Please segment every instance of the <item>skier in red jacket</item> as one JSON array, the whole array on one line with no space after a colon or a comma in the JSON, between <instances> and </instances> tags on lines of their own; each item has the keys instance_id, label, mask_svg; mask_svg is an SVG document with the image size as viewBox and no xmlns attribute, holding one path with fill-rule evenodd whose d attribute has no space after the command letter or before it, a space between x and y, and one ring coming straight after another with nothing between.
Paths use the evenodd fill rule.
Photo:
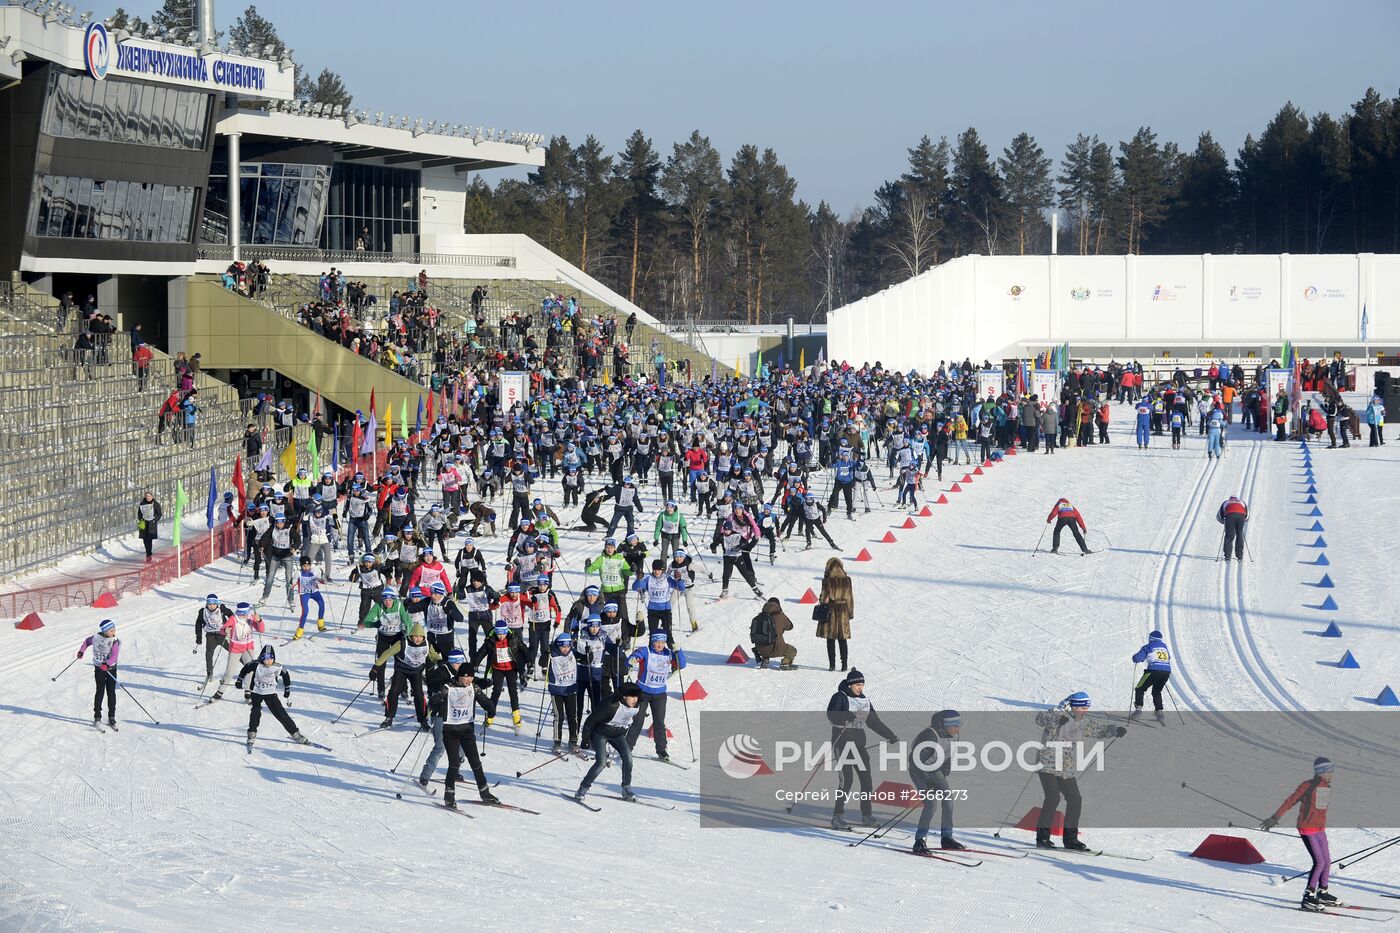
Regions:
<instances>
[{"instance_id":1,"label":"skier in red jacket","mask_svg":"<svg viewBox=\"0 0 1400 933\"><path fill-rule=\"evenodd\" d=\"M1261 829L1269 830L1278 824L1283 815L1296 804L1300 807L1296 823L1298 833L1312 860L1308 883L1301 905L1302 909L1316 911L1340 904L1328 891L1331 859L1326 832L1326 818L1330 795L1334 764L1324 756L1314 760L1314 777L1301 783L1276 811L1261 823Z\"/></svg>"},{"instance_id":2,"label":"skier in red jacket","mask_svg":"<svg viewBox=\"0 0 1400 933\"><path fill-rule=\"evenodd\" d=\"M1058 553L1062 529L1069 527L1083 555L1090 554L1080 530L1087 530L1084 520L1076 508L1066 498L1061 497L1052 507L1047 518L1047 525L1052 521L1056 522L1053 534L1051 553Z\"/></svg>"}]
</instances>

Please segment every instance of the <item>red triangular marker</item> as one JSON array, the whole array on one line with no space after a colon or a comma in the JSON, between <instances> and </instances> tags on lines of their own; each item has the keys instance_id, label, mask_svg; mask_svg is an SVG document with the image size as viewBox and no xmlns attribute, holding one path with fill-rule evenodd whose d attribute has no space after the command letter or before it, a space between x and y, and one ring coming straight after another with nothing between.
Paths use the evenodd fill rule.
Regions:
<instances>
[{"instance_id":1,"label":"red triangular marker","mask_svg":"<svg viewBox=\"0 0 1400 933\"><path fill-rule=\"evenodd\" d=\"M1018 453L1014 446L1009 448L1006 452L1007 455L1014 456Z\"/></svg>"},{"instance_id":2,"label":"red triangular marker","mask_svg":"<svg viewBox=\"0 0 1400 933\"><path fill-rule=\"evenodd\" d=\"M655 738L654 733L654 726L648 726L646 733L647 738ZM675 738L669 727L665 730L667 739Z\"/></svg>"},{"instance_id":3,"label":"red triangular marker","mask_svg":"<svg viewBox=\"0 0 1400 933\"><path fill-rule=\"evenodd\" d=\"M934 504L948 504L948 500L945 495L941 494Z\"/></svg>"},{"instance_id":4,"label":"red triangular marker","mask_svg":"<svg viewBox=\"0 0 1400 933\"><path fill-rule=\"evenodd\" d=\"M927 503L918 514L921 517L931 517L933 513Z\"/></svg>"},{"instance_id":5,"label":"red triangular marker","mask_svg":"<svg viewBox=\"0 0 1400 933\"><path fill-rule=\"evenodd\" d=\"M897 540L891 531L887 531L879 543L896 543Z\"/></svg>"},{"instance_id":6,"label":"red triangular marker","mask_svg":"<svg viewBox=\"0 0 1400 933\"><path fill-rule=\"evenodd\" d=\"M956 482L954 482L949 492L953 493L957 493L962 491L960 485Z\"/></svg>"},{"instance_id":7,"label":"red triangular marker","mask_svg":"<svg viewBox=\"0 0 1400 933\"><path fill-rule=\"evenodd\" d=\"M110 591L104 591L91 604L92 608L112 608L117 606L117 601Z\"/></svg>"},{"instance_id":8,"label":"red triangular marker","mask_svg":"<svg viewBox=\"0 0 1400 933\"><path fill-rule=\"evenodd\" d=\"M30 612L19 622L15 623L15 628L28 631L36 630L43 627L44 624L37 612Z\"/></svg>"},{"instance_id":9,"label":"red triangular marker","mask_svg":"<svg viewBox=\"0 0 1400 933\"><path fill-rule=\"evenodd\" d=\"M809 587L798 601L799 604L814 604L818 601L817 596L811 588Z\"/></svg>"},{"instance_id":10,"label":"red triangular marker","mask_svg":"<svg viewBox=\"0 0 1400 933\"><path fill-rule=\"evenodd\" d=\"M900 527L904 529L912 529L917 527L917 526L912 517L907 517L904 523Z\"/></svg>"},{"instance_id":11,"label":"red triangular marker","mask_svg":"<svg viewBox=\"0 0 1400 933\"><path fill-rule=\"evenodd\" d=\"M995 462L990 459L985 459L982 464L982 467L989 468L994 466Z\"/></svg>"},{"instance_id":12,"label":"red triangular marker","mask_svg":"<svg viewBox=\"0 0 1400 933\"><path fill-rule=\"evenodd\" d=\"M709 696L698 680L690 682L691 683L682 696L683 700L700 700Z\"/></svg>"},{"instance_id":13,"label":"red triangular marker","mask_svg":"<svg viewBox=\"0 0 1400 933\"><path fill-rule=\"evenodd\" d=\"M867 549L863 548L855 558L855 561L860 562L871 561L873 558Z\"/></svg>"},{"instance_id":14,"label":"red triangular marker","mask_svg":"<svg viewBox=\"0 0 1400 933\"><path fill-rule=\"evenodd\" d=\"M742 647L737 645L726 661L727 664L743 665L746 664L751 660Z\"/></svg>"},{"instance_id":15,"label":"red triangular marker","mask_svg":"<svg viewBox=\"0 0 1400 933\"><path fill-rule=\"evenodd\" d=\"M973 481L971 474L965 474L961 481L963 483L972 483Z\"/></svg>"},{"instance_id":16,"label":"red triangular marker","mask_svg":"<svg viewBox=\"0 0 1400 933\"><path fill-rule=\"evenodd\" d=\"M980 476L985 474L980 466L974 469L973 475Z\"/></svg>"}]
</instances>

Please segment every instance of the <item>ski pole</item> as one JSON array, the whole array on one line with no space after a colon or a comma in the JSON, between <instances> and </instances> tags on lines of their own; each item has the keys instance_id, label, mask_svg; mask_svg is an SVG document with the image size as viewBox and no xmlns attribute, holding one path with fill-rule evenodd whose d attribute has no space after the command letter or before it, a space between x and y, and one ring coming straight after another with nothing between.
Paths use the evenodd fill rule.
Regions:
<instances>
[{"instance_id":1,"label":"ski pole","mask_svg":"<svg viewBox=\"0 0 1400 933\"><path fill-rule=\"evenodd\" d=\"M568 756L560 755L555 755L542 763L532 767L524 771L517 771L515 775L517 779L522 777L558 761L563 760Z\"/></svg>"},{"instance_id":2,"label":"ski pole","mask_svg":"<svg viewBox=\"0 0 1400 933\"><path fill-rule=\"evenodd\" d=\"M677 668L681 690L681 695L687 730L688 744L693 763L698 760L695 755L690 721L688 713L688 701L686 695L686 691L683 668Z\"/></svg>"},{"instance_id":3,"label":"ski pole","mask_svg":"<svg viewBox=\"0 0 1400 933\"><path fill-rule=\"evenodd\" d=\"M1129 709L1132 709L1136 701L1136 690L1138 678L1137 667L1138 669L1138 662L1134 662L1134 667L1130 689ZM1130 716L1129 722L1132 721Z\"/></svg>"},{"instance_id":4,"label":"ski pole","mask_svg":"<svg viewBox=\"0 0 1400 933\"><path fill-rule=\"evenodd\" d=\"M1216 554L1215 559L1216 562L1220 562L1223 558L1223 554L1225 542L1225 532L1222 528L1222 533L1221 542Z\"/></svg>"},{"instance_id":5,"label":"ski pole","mask_svg":"<svg viewBox=\"0 0 1400 933\"><path fill-rule=\"evenodd\" d=\"M1181 787L1189 790L1239 813L1249 817L1259 823L1263 823L1264 819L1226 802L1194 787L1183 781Z\"/></svg>"},{"instance_id":6,"label":"ski pole","mask_svg":"<svg viewBox=\"0 0 1400 933\"><path fill-rule=\"evenodd\" d=\"M374 681L367 679L365 683L352 699L332 721L331 724L335 724L353 704L368 687Z\"/></svg>"},{"instance_id":7,"label":"ski pole","mask_svg":"<svg viewBox=\"0 0 1400 933\"><path fill-rule=\"evenodd\" d=\"M481 757L485 757L486 753L487 744L489 736L489 727L484 720L491 717L484 717L483 724L481 729L482 741L480 752ZM475 718L473 718L473 727L475 723ZM485 712L484 707L482 712Z\"/></svg>"},{"instance_id":8,"label":"ski pole","mask_svg":"<svg viewBox=\"0 0 1400 933\"><path fill-rule=\"evenodd\" d=\"M855 842L848 843L848 847L857 847L872 838L879 836L883 830L896 824L912 812L916 808L910 807L895 814L895 816L878 826L870 832Z\"/></svg>"},{"instance_id":9,"label":"ski pole","mask_svg":"<svg viewBox=\"0 0 1400 933\"><path fill-rule=\"evenodd\" d=\"M798 793L799 798L805 791L817 774L817 768L814 767L811 772L806 782ZM837 742L841 739L848 727L843 725L831 744L834 747ZM796 800L785 808L785 812L791 813L796 805Z\"/></svg>"},{"instance_id":10,"label":"ski pole","mask_svg":"<svg viewBox=\"0 0 1400 933\"><path fill-rule=\"evenodd\" d=\"M538 743L544 727L545 721L545 717L544 708L548 693L547 687L541 687L541 701L539 709L537 713L537 729L532 747L532 751L537 751L538 747ZM552 716L554 711L551 705L550 715Z\"/></svg>"},{"instance_id":11,"label":"ski pole","mask_svg":"<svg viewBox=\"0 0 1400 933\"><path fill-rule=\"evenodd\" d=\"M1350 867L1346 860L1353 859L1350 863L1352 865L1400 842L1400 835L1384 842L1371 846L1369 850L1363 849L1353 853L1338 860L1337 866L1338 870ZM1367 853L1362 856L1362 852ZM1353 856L1359 856L1354 859Z\"/></svg>"},{"instance_id":12,"label":"ski pole","mask_svg":"<svg viewBox=\"0 0 1400 933\"><path fill-rule=\"evenodd\" d=\"M344 626L344 622L348 607L354 597L353 594L346 597L342 610L342 612L337 622L336 629L338 631L342 630Z\"/></svg>"},{"instance_id":13,"label":"ski pole","mask_svg":"<svg viewBox=\"0 0 1400 933\"><path fill-rule=\"evenodd\" d=\"M1249 558L1250 562L1253 563L1254 559L1252 555L1252 552L1249 547L1247 540L1243 538L1243 534L1241 531L1241 539L1243 542L1245 547L1246 553Z\"/></svg>"},{"instance_id":14,"label":"ski pole","mask_svg":"<svg viewBox=\"0 0 1400 933\"><path fill-rule=\"evenodd\" d=\"M413 766L407 774L403 782L399 784L395 794L396 799L402 799L402 790L408 786L410 781L414 780L414 772L417 770L419 762L422 758L424 752L420 752L415 758ZM409 747L411 748L413 743L417 741L418 737L423 734L421 729L414 734Z\"/></svg>"},{"instance_id":15,"label":"ski pole","mask_svg":"<svg viewBox=\"0 0 1400 933\"><path fill-rule=\"evenodd\" d=\"M1171 692L1169 687L1164 686L1168 696L1168 698L1171 702L1174 710L1177 712L1182 725L1186 725L1184 716L1175 700L1174 696Z\"/></svg>"},{"instance_id":16,"label":"ski pole","mask_svg":"<svg viewBox=\"0 0 1400 933\"><path fill-rule=\"evenodd\" d=\"M1032 556L1036 556L1037 555L1047 529L1048 529L1048 524L1042 529L1042 533L1039 537Z\"/></svg>"},{"instance_id":17,"label":"ski pole","mask_svg":"<svg viewBox=\"0 0 1400 933\"><path fill-rule=\"evenodd\" d=\"M412 735L410 742L406 747L390 773L397 773L397 769L412 747L417 741L422 732L419 730Z\"/></svg>"},{"instance_id":18,"label":"ski pole","mask_svg":"<svg viewBox=\"0 0 1400 933\"><path fill-rule=\"evenodd\" d=\"M65 673L78 659L76 657L68 663L59 673L51 677L51 683L55 681Z\"/></svg>"},{"instance_id":19,"label":"ski pole","mask_svg":"<svg viewBox=\"0 0 1400 933\"><path fill-rule=\"evenodd\" d=\"M104 671L123 691L147 717L151 719L154 724L160 725L159 721L155 719L127 688L122 684L110 670Z\"/></svg>"},{"instance_id":20,"label":"ski pole","mask_svg":"<svg viewBox=\"0 0 1400 933\"><path fill-rule=\"evenodd\" d=\"M1017 797L1009 809L1007 815L1002 821L1000 825L993 835L997 839L1001 838L1001 832L1010 822L1012 816L1030 783L1035 774L1035 771L1028 775L1026 782Z\"/></svg>"}]
</instances>

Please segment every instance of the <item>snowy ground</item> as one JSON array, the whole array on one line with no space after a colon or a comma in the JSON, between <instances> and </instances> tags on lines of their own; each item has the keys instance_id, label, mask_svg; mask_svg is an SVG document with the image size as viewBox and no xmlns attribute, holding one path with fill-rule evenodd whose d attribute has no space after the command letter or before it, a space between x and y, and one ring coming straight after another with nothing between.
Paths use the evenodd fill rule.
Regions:
<instances>
[{"instance_id":1,"label":"snowy ground","mask_svg":"<svg viewBox=\"0 0 1400 933\"><path fill-rule=\"evenodd\" d=\"M47 617L40 632L0 631L5 767L0 774L0 929L183 930L247 927L362 930L445 925L452 912L528 930L621 928L827 930L858 923L891 929L1056 930L1318 930L1359 920L1292 913L1301 883L1273 887L1268 881L1307 862L1296 839L1245 832L1270 861L1248 868L1186 858L1205 832L1088 832L1095 845L1155 855L1151 862L990 857L977 869L907 858L815 825L806 833L698 829L698 766L686 772L650 761L650 742L640 741L635 789L676 806L673 813L610 801L615 771L599 778L593 815L558 796L577 785L582 766L558 762L518 782L513 775L545 759L531 749L540 694L527 691L523 734L491 737L485 764L503 800L542 811L540 816L467 808L473 820L448 814L414 791L397 801L392 767L412 735L402 714L394 731L354 738L381 719L375 702L362 699L337 725L330 722L364 682L373 639L343 630L280 650L294 678L292 716L329 753L290 745L268 717L253 755L244 754L245 706L227 702L194 711L203 660L193 649L192 615L211 589L229 603L258 596L233 559L109 610L75 610ZM1090 691L1103 709L1125 707L1134 651L1150 628L1164 627L1177 656L1174 695L1184 709L1368 710L1384 684L1400 687L1393 606L1400 591L1375 542L1400 513L1393 487L1399 446L1313 452L1319 517L1303 515L1298 447L1235 432L1226 460L1210 465L1194 432L1179 453L1159 438L1148 453L1136 451L1122 407L1112 446L1008 458L890 544L874 543L905 516L885 510L829 523L855 578L857 606L851 653L882 709L1000 709L1053 703L1076 688ZM798 598L833 551L790 548L773 567L757 562L764 589L788 601L801 670L785 674L723 664L759 604L742 597L711 605L717 586L701 588L702 632L682 642L709 697L691 708L726 709L823 709L837 682ZM98 735L89 724L92 674L81 662L55 683L50 680L104 614L122 624L124 682L161 724L155 725L119 693L120 734ZM1069 495L1088 519L1093 557L1031 555L1051 501ZM1363 904L1400 907L1392 853L1385 853L1333 878L1333 891ZM1221 568L1214 509L1227 494L1241 491L1252 507L1252 563ZM566 536L565 590L576 592L581 564L600 539ZM1332 851L1340 856L1389 832L1334 830ZM672 703L673 756L689 760L682 706ZM1262 779L1256 809L1269 810L1293 782ZM267 618L285 636L296 621L273 603ZM329 620L340 618L348 586L333 584ZM1322 534L1330 565L1317 568L1311 543ZM1358 671L1332 666L1347 648L1361 661ZM1342 627L1343 639L1317 637L1330 620ZM876 556L869 564L848 561L863 546ZM990 834L967 829L966 842L986 844ZM485 542L488 556L503 551L505 538ZM1309 610L1332 595L1337 611ZM1325 570L1336 586L1313 588Z\"/></svg>"}]
</instances>

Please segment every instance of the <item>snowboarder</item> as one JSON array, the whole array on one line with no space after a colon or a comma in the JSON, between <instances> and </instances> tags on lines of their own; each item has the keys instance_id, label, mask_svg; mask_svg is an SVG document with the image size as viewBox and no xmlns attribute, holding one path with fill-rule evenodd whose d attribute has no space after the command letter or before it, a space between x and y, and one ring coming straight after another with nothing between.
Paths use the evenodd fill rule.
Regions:
<instances>
[{"instance_id":1,"label":"snowboarder","mask_svg":"<svg viewBox=\"0 0 1400 933\"><path fill-rule=\"evenodd\" d=\"M1058 553L1062 529L1069 527L1083 555L1087 555L1089 550L1080 531L1088 531L1081 515L1068 499L1061 497L1052 507L1047 518L1047 525L1052 521L1056 522L1052 538L1052 546L1051 553Z\"/></svg>"},{"instance_id":2,"label":"snowboarder","mask_svg":"<svg viewBox=\"0 0 1400 933\"><path fill-rule=\"evenodd\" d=\"M852 752L859 757L860 765L846 764L842 766L831 822L832 829L848 830L852 827L844 818L845 805L858 778L863 796L859 803L861 812L861 825L871 827L881 825L873 816L871 765L865 728L869 728L886 741L895 742L898 738L879 718L869 698L864 695L865 678L859 670L852 668L832 696L827 708L827 717L832 725L831 750L836 761L845 760Z\"/></svg>"},{"instance_id":3,"label":"snowboarder","mask_svg":"<svg viewBox=\"0 0 1400 933\"><path fill-rule=\"evenodd\" d=\"M284 699L289 699L291 692L291 680L289 672L277 662L274 648L271 644L263 646L259 658L244 665L235 681L235 688L241 689L245 678L251 676L249 688L244 691L245 698L251 705L247 734L247 744L250 752L255 740L264 704L284 727L293 741L299 744L309 744L309 740L301 733L277 696L277 681L281 681Z\"/></svg>"},{"instance_id":4,"label":"snowboarder","mask_svg":"<svg viewBox=\"0 0 1400 933\"><path fill-rule=\"evenodd\" d=\"M97 633L89 636L83 641L75 656L80 659L90 647L93 652L93 665L95 688L93 704L94 714L94 725L100 721L102 700L105 695L108 714L108 725L115 726L115 716L117 677L117 668L121 646L115 623L110 619L105 619L100 622Z\"/></svg>"},{"instance_id":5,"label":"snowboarder","mask_svg":"<svg viewBox=\"0 0 1400 933\"><path fill-rule=\"evenodd\" d=\"M617 698L596 707L583 724L581 735L582 743L593 750L593 762L574 795L575 800L582 801L593 782L606 765L609 747L616 751L621 761L621 782L620 793L624 800L632 800L634 796L630 788L633 766L630 745L626 738L638 716L641 690L636 684L628 682L622 685Z\"/></svg>"},{"instance_id":6,"label":"snowboarder","mask_svg":"<svg viewBox=\"0 0 1400 933\"><path fill-rule=\"evenodd\" d=\"M946 850L961 850L967 848L953 837L953 804L947 777L951 769L949 742L960 734L962 716L955 710L947 709L932 715L929 726L917 734L910 752L908 770L914 787L923 794L922 807L912 849L916 854L927 854L929 850L925 840L935 811L942 807L940 824L941 840L940 848ZM929 767L935 762L939 762L939 767ZM941 748L941 755L935 750Z\"/></svg>"},{"instance_id":7,"label":"snowboarder","mask_svg":"<svg viewBox=\"0 0 1400 933\"><path fill-rule=\"evenodd\" d=\"M1313 777L1301 783L1276 811L1261 823L1260 829L1267 831L1272 829L1293 805L1300 805L1296 825L1299 835L1312 860L1312 866L1301 905L1301 909L1316 911L1339 905L1339 900L1328 892L1331 859L1326 830L1326 819L1335 764L1326 757L1317 757L1313 764Z\"/></svg>"},{"instance_id":8,"label":"snowboarder","mask_svg":"<svg viewBox=\"0 0 1400 933\"><path fill-rule=\"evenodd\" d=\"M1248 507L1238 496L1231 496L1218 508L1217 521L1224 526L1223 540L1224 560L1229 561L1233 557L1243 560L1245 549L1245 527L1248 520Z\"/></svg>"},{"instance_id":9,"label":"snowboarder","mask_svg":"<svg viewBox=\"0 0 1400 933\"><path fill-rule=\"evenodd\" d=\"M1141 715L1146 691L1151 688L1154 705L1155 719L1159 722L1164 722L1162 693L1171 676L1171 664L1170 655L1160 631L1155 630L1149 633L1148 640L1132 657L1135 664L1146 662L1145 672L1138 682L1134 690L1134 709L1129 718L1135 718Z\"/></svg>"},{"instance_id":10,"label":"snowboarder","mask_svg":"<svg viewBox=\"0 0 1400 933\"><path fill-rule=\"evenodd\" d=\"M1077 781L1078 768L1075 754L1071 754L1080 742L1090 742L1106 736L1118 737L1126 734L1126 728L1087 719L1091 703L1089 694L1081 691L1067 696L1056 708L1036 714L1036 724L1042 727L1041 769L1037 772L1044 796L1036 831L1036 845L1041 848L1056 848L1050 836L1054 815L1062 798L1066 803L1062 845L1067 849L1082 851L1089 849L1078 837L1082 800Z\"/></svg>"},{"instance_id":11,"label":"snowboarder","mask_svg":"<svg viewBox=\"0 0 1400 933\"><path fill-rule=\"evenodd\" d=\"M668 634L663 630L659 629L651 632L648 644L634 650L628 660L636 669L637 685L643 694L638 713L627 732L628 748L634 748L650 711L652 720L652 732L658 760L668 761L665 717L667 700L667 680L673 670L681 670L687 666L684 651L678 648L673 652L667 645Z\"/></svg>"}]
</instances>

